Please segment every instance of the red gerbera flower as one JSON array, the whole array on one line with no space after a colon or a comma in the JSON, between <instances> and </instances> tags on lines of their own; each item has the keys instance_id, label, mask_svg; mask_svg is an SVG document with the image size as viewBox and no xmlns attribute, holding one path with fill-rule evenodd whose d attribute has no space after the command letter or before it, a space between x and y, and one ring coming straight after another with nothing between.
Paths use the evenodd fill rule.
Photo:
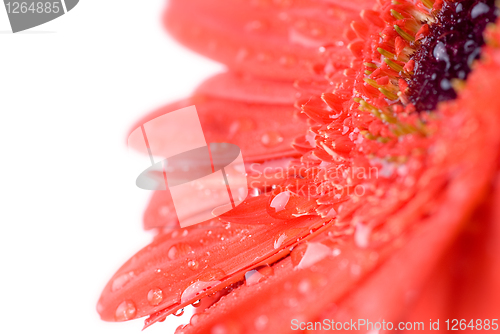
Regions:
<instances>
[{"instance_id":1,"label":"red gerbera flower","mask_svg":"<svg viewBox=\"0 0 500 334\"><path fill-rule=\"evenodd\" d=\"M466 320L465 330L485 330L497 328L500 311L500 184L497 176L500 139L500 100L496 91L500 83L500 34L495 23L498 10L492 0L423 1L409 0L386 1L284 0L171 0L164 18L167 29L185 45L227 65L230 72L213 77L201 85L189 99L167 106L147 116L140 123L185 106L196 104L208 142L226 141L239 145L247 161L252 194L238 207L218 218L184 229L179 229L165 190L154 194L144 216L144 227L158 231L152 243L124 264L105 287L97 308L103 320L122 321L147 316L146 327L193 304L199 307L188 325L178 330L185 333L289 332L295 330L390 330L402 323L424 322L421 329L431 330L429 320L441 320L440 330L453 326L452 319ZM162 141L160 127L148 140ZM372 324L384 321L384 329Z\"/></svg>"}]
</instances>

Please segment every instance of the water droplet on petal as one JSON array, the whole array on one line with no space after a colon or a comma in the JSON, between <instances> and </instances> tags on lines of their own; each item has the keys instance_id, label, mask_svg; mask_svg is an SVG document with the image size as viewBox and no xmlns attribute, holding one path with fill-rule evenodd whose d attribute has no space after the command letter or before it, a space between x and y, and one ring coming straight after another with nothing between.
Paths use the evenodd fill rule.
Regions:
<instances>
[{"instance_id":1,"label":"water droplet on petal","mask_svg":"<svg viewBox=\"0 0 500 334\"><path fill-rule=\"evenodd\" d=\"M262 144L268 147L272 147L278 145L283 142L284 138L281 135L281 134L275 131L269 131L263 135L261 139Z\"/></svg>"},{"instance_id":2,"label":"water droplet on petal","mask_svg":"<svg viewBox=\"0 0 500 334\"><path fill-rule=\"evenodd\" d=\"M472 8L471 13L471 18L474 19L483 14L484 14L488 13L490 9L489 6L484 3L479 2L479 3Z\"/></svg>"},{"instance_id":3,"label":"water droplet on petal","mask_svg":"<svg viewBox=\"0 0 500 334\"><path fill-rule=\"evenodd\" d=\"M316 147L316 143L315 138L316 140L316 134L313 132L309 130L306 135L305 137L306 141L313 147Z\"/></svg>"},{"instance_id":4,"label":"water droplet on petal","mask_svg":"<svg viewBox=\"0 0 500 334\"><path fill-rule=\"evenodd\" d=\"M361 223L357 223L359 224L356 224L356 229L354 235L354 239L357 246L361 248L365 248L368 247L371 233L371 227L367 225Z\"/></svg>"},{"instance_id":5,"label":"water droplet on petal","mask_svg":"<svg viewBox=\"0 0 500 334\"><path fill-rule=\"evenodd\" d=\"M151 289L148 293L148 294L147 298L150 305L155 306L159 305L162 302L163 298L163 292L161 289L157 288L153 289Z\"/></svg>"},{"instance_id":6,"label":"water droplet on petal","mask_svg":"<svg viewBox=\"0 0 500 334\"><path fill-rule=\"evenodd\" d=\"M310 242L311 243L306 243L307 247L300 261L297 266L297 268L302 269L307 268L313 265L323 259L327 256L331 255L332 251L329 247L321 243Z\"/></svg>"},{"instance_id":7,"label":"water droplet on petal","mask_svg":"<svg viewBox=\"0 0 500 334\"><path fill-rule=\"evenodd\" d=\"M258 331L262 331L266 328L269 321L268 317L266 315L262 315L258 317L257 317L254 322L255 327Z\"/></svg>"},{"instance_id":8,"label":"water droplet on petal","mask_svg":"<svg viewBox=\"0 0 500 334\"><path fill-rule=\"evenodd\" d=\"M181 257L186 255L192 251L192 248L187 244L183 243L179 243L179 244L173 246L169 249L168 254L169 259L173 260Z\"/></svg>"},{"instance_id":9,"label":"water droplet on petal","mask_svg":"<svg viewBox=\"0 0 500 334\"><path fill-rule=\"evenodd\" d=\"M162 217L166 217L170 214L170 210L168 206L164 205L165 206L161 206L159 210L159 215Z\"/></svg>"},{"instance_id":10,"label":"water droplet on petal","mask_svg":"<svg viewBox=\"0 0 500 334\"><path fill-rule=\"evenodd\" d=\"M280 193L274 197L270 204L270 207L274 208L276 212L279 212L284 210L290 198L290 193L289 191L285 191Z\"/></svg>"},{"instance_id":11,"label":"water droplet on petal","mask_svg":"<svg viewBox=\"0 0 500 334\"><path fill-rule=\"evenodd\" d=\"M243 329L239 323L229 320L226 323L220 324L213 326L210 333L213 334L238 334L243 332Z\"/></svg>"},{"instance_id":12,"label":"water droplet on petal","mask_svg":"<svg viewBox=\"0 0 500 334\"><path fill-rule=\"evenodd\" d=\"M281 248L281 246L283 242L287 237L286 233L282 233L274 242L274 249L278 249L280 246Z\"/></svg>"},{"instance_id":13,"label":"water droplet on petal","mask_svg":"<svg viewBox=\"0 0 500 334\"><path fill-rule=\"evenodd\" d=\"M174 316L180 317L181 316L184 314L184 308L177 310L175 314L174 312Z\"/></svg>"},{"instance_id":14,"label":"water droplet on petal","mask_svg":"<svg viewBox=\"0 0 500 334\"><path fill-rule=\"evenodd\" d=\"M120 289L124 286L134 277L134 273L132 272L128 272L130 273L123 274L119 276L112 282L111 291L114 292Z\"/></svg>"},{"instance_id":15,"label":"water droplet on petal","mask_svg":"<svg viewBox=\"0 0 500 334\"><path fill-rule=\"evenodd\" d=\"M187 265L189 269L193 270L197 270L199 266L199 265L198 261L194 260L190 260L192 261L189 261Z\"/></svg>"},{"instance_id":16,"label":"water droplet on petal","mask_svg":"<svg viewBox=\"0 0 500 334\"><path fill-rule=\"evenodd\" d=\"M201 281L199 281L192 284L187 288L184 291L181 296L181 303L184 303L194 298L198 295L204 291L221 283L220 281L211 281L207 282Z\"/></svg>"},{"instance_id":17,"label":"water droplet on petal","mask_svg":"<svg viewBox=\"0 0 500 334\"><path fill-rule=\"evenodd\" d=\"M129 320L134 318L136 314L136 308L134 302L133 302L129 300L122 302L117 308L115 312L115 320L118 321L124 321Z\"/></svg>"},{"instance_id":18,"label":"water droplet on petal","mask_svg":"<svg viewBox=\"0 0 500 334\"><path fill-rule=\"evenodd\" d=\"M256 269L248 271L245 275L245 283L247 286L251 286L256 284L264 280L268 277L274 274L274 270L272 267L268 266L263 266Z\"/></svg>"},{"instance_id":19,"label":"water droplet on petal","mask_svg":"<svg viewBox=\"0 0 500 334\"><path fill-rule=\"evenodd\" d=\"M292 298L285 299L285 305L291 308L297 308L299 305L299 301L295 298L292 297Z\"/></svg>"},{"instance_id":20,"label":"water droplet on petal","mask_svg":"<svg viewBox=\"0 0 500 334\"><path fill-rule=\"evenodd\" d=\"M298 291L301 293L305 294L311 290L311 283L308 279L304 279L299 283L298 287Z\"/></svg>"},{"instance_id":21,"label":"water droplet on petal","mask_svg":"<svg viewBox=\"0 0 500 334\"><path fill-rule=\"evenodd\" d=\"M223 324L219 324L212 327L211 332L211 334L228 334L228 330L227 330L226 326L222 325Z\"/></svg>"}]
</instances>

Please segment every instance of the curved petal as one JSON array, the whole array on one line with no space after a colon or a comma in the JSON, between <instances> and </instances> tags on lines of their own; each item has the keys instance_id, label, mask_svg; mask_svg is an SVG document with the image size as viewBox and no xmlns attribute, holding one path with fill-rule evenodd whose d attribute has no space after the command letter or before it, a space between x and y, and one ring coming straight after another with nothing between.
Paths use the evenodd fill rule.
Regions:
<instances>
[{"instance_id":1,"label":"curved petal","mask_svg":"<svg viewBox=\"0 0 500 334\"><path fill-rule=\"evenodd\" d=\"M498 284L500 278L500 231L500 181L497 173L495 183L485 202L479 207L463 232L441 261L426 284L412 311L407 315L408 321L432 318L436 321L438 319L467 319L467 325L471 319L495 319L500 311L500 288Z\"/></svg>"},{"instance_id":2,"label":"curved petal","mask_svg":"<svg viewBox=\"0 0 500 334\"><path fill-rule=\"evenodd\" d=\"M298 92L294 86L292 81L274 81L256 78L248 75L240 75L230 72L226 72L214 76L204 81L195 91L194 95L201 95L228 100L233 100L253 104L291 105L295 103Z\"/></svg>"},{"instance_id":3,"label":"curved petal","mask_svg":"<svg viewBox=\"0 0 500 334\"><path fill-rule=\"evenodd\" d=\"M121 321L148 315L153 315L148 325L163 318L209 294L216 292L242 279L245 272L261 265L275 262L289 253L289 248L302 239L309 237L309 231L320 228L324 220L318 217L303 216L280 224L258 225L223 225L215 220L180 230L159 234L153 242L135 255L121 267L106 286L99 301L98 310L103 320L110 321ZM124 305L131 311L124 317Z\"/></svg>"},{"instance_id":4,"label":"curved petal","mask_svg":"<svg viewBox=\"0 0 500 334\"><path fill-rule=\"evenodd\" d=\"M297 115L292 105L255 103L250 103L202 95L198 94L190 98L163 107L151 113L140 120L133 129L163 114L192 105L196 106L205 137L207 142L228 142L238 145L242 152L245 162L254 162L295 156L299 155L291 146L294 139L306 131L307 125L303 121L301 116ZM162 141L163 127L160 121L148 131L149 142Z\"/></svg>"},{"instance_id":5,"label":"curved petal","mask_svg":"<svg viewBox=\"0 0 500 334\"><path fill-rule=\"evenodd\" d=\"M333 63L340 69L346 68L352 58L350 52L342 46L348 41L344 36L345 29L363 8L374 5L370 1L356 0L349 3L337 1L314 1L310 0L288 1L258 1L244 0L218 1L196 0L171 0L165 13L164 22L170 33L182 43L197 52L225 64L230 68L238 72L250 73L258 76L293 80L312 75L317 68L322 68L327 59L318 51L322 45L330 45L336 49Z\"/></svg>"}]
</instances>

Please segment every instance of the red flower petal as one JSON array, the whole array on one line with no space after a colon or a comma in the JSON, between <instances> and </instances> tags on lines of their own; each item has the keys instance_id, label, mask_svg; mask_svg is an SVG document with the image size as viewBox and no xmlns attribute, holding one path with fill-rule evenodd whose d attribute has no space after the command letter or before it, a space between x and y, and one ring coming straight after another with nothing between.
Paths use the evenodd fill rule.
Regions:
<instances>
[{"instance_id":1,"label":"red flower petal","mask_svg":"<svg viewBox=\"0 0 500 334\"><path fill-rule=\"evenodd\" d=\"M257 78L247 75L238 75L230 72L226 72L214 76L204 81L196 90L194 95L202 95L227 100L231 100L254 104L293 105L299 93L291 81L273 81Z\"/></svg>"},{"instance_id":2,"label":"red flower petal","mask_svg":"<svg viewBox=\"0 0 500 334\"><path fill-rule=\"evenodd\" d=\"M217 97L219 91L214 88L210 90L202 87L198 94L188 99L166 106L147 115L136 124L133 129L144 123L161 115L190 105L195 105L197 109L207 142L229 142L240 146L245 162L260 161L295 156L299 154L290 146L294 139L306 131L307 126L294 110L292 104L275 103L278 101L282 102L287 99L290 93L290 89L283 91L281 96L271 80L264 83L269 89L261 90L253 87L265 81L247 81L247 85L234 88L235 93L231 99ZM157 124L148 134L149 143L162 140L162 124ZM221 90L227 83L227 76L219 76L209 81L216 86L220 84ZM257 96L268 103L248 103L249 98ZM285 83L278 83L276 87L282 87ZM244 92L248 86L249 92Z\"/></svg>"},{"instance_id":3,"label":"red flower petal","mask_svg":"<svg viewBox=\"0 0 500 334\"><path fill-rule=\"evenodd\" d=\"M317 217L300 217L280 224L262 225L222 225L215 221L208 222L184 229L158 235L152 243L134 256L120 268L105 288L101 296L98 309L103 320L112 321L129 320L122 317L123 312L139 317L163 310L159 315L153 317L153 322L159 320L181 308L242 279L245 272L260 265L274 262L288 254L290 249L299 239L308 238L310 229L316 230L322 226L323 220ZM152 289L161 291L162 300L152 303L148 298ZM122 305L125 301L129 305L134 305L134 312L125 312ZM262 206L259 210L266 210Z\"/></svg>"},{"instance_id":4,"label":"red flower petal","mask_svg":"<svg viewBox=\"0 0 500 334\"><path fill-rule=\"evenodd\" d=\"M165 13L164 22L170 33L185 45L202 54L228 65L231 69L264 77L295 79L310 75L318 64L320 68L326 60L318 51L321 46L331 44L337 52L333 63L340 68L347 68L352 55L341 46L348 41L343 37L348 23L364 8L372 5L371 1L357 0L353 2L303 0L299 1L251 1L247 0L231 1L173 0Z\"/></svg>"},{"instance_id":5,"label":"red flower petal","mask_svg":"<svg viewBox=\"0 0 500 334\"><path fill-rule=\"evenodd\" d=\"M500 223L500 184L497 171L496 181L492 191L482 205L478 207L473 217L464 231L439 264L423 290L413 311L408 316L409 321L416 319L437 318L442 313L441 319L453 318L466 319L468 324L471 319L496 319L500 311L500 284L500 242Z\"/></svg>"}]
</instances>

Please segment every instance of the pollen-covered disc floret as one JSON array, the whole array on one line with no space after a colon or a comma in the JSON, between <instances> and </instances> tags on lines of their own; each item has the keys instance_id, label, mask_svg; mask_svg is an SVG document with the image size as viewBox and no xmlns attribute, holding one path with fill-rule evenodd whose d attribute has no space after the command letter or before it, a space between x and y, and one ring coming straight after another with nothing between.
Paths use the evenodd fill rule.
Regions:
<instances>
[{"instance_id":1,"label":"pollen-covered disc floret","mask_svg":"<svg viewBox=\"0 0 500 334\"><path fill-rule=\"evenodd\" d=\"M325 69L326 82L322 85L317 82L313 85L302 82L297 85L303 88L304 100L299 102L302 111L314 121L309 133L295 142L295 147L304 154L291 173L303 194L297 194L297 185L282 187L293 194L307 197L308 208L294 214L316 213L324 217L334 217L337 222L352 226L362 222L376 228L405 203L429 186L424 171L445 160L438 144L448 130L443 116L451 111L439 111L437 103L455 98L476 61L480 58L484 42L483 33L488 24L494 24L498 11L492 0L466 0L449 2L425 0L381 1L375 10L363 10L358 21L352 22L350 33L345 34L350 41L348 47L354 56L351 66L343 70L342 77L334 64L326 64ZM442 165L439 173L446 173L446 166ZM319 98L316 92L321 89L325 92ZM451 139L454 133L449 133L448 142L460 139ZM326 45L321 52L329 53Z\"/></svg>"},{"instance_id":2,"label":"pollen-covered disc floret","mask_svg":"<svg viewBox=\"0 0 500 334\"><path fill-rule=\"evenodd\" d=\"M411 58L415 63L414 74L406 81L409 86L407 95L418 111L434 110L439 102L453 99L457 96L453 86L461 85L459 80L465 80L470 72L475 61L480 58L481 48L484 44L483 32L487 24L494 22L499 13L494 0L465 0L452 2L443 2L441 9L435 15L435 23L431 25L428 33L419 42L418 48Z\"/></svg>"}]
</instances>

